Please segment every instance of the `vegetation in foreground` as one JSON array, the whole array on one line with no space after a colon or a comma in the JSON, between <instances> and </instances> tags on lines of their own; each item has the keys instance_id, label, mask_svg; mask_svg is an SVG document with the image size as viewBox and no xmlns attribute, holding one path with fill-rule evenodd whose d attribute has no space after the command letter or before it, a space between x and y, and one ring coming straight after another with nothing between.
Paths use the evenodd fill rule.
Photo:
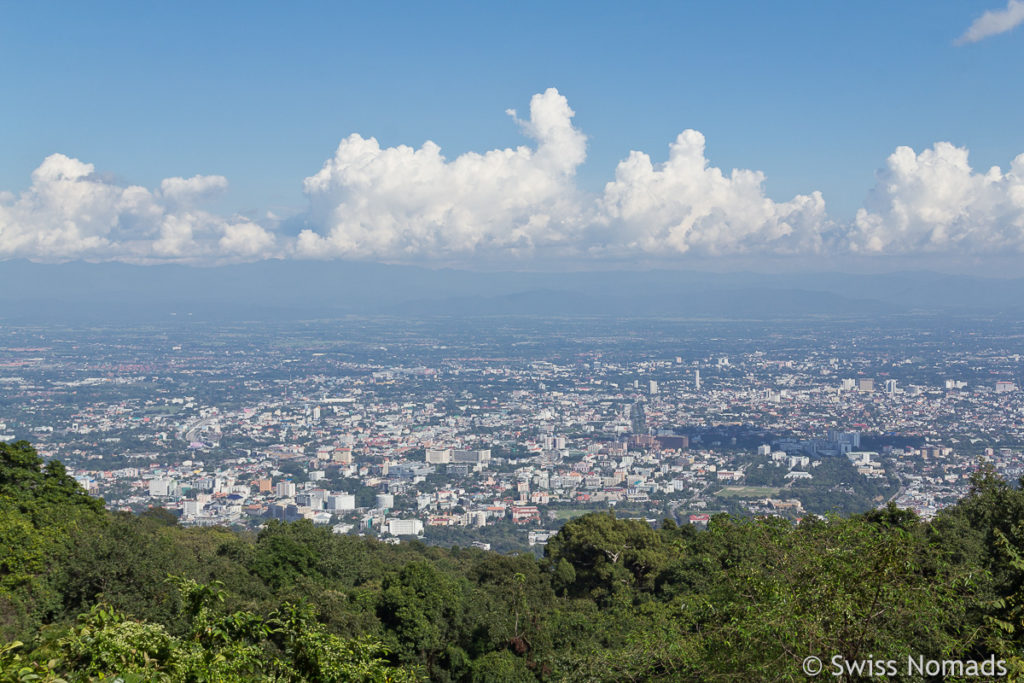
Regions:
<instances>
[{"instance_id":1,"label":"vegetation in foreground","mask_svg":"<svg viewBox=\"0 0 1024 683\"><path fill-rule=\"evenodd\" d=\"M895 507L848 518L806 519L797 526L782 520L716 516L705 533L666 522L660 529L602 512L571 519L549 543L543 558L405 543L395 546L357 537L339 536L305 522L269 525L257 535L240 534L221 528L180 528L171 514L156 509L138 516L110 513L84 492L58 462L44 463L27 442L0 446L0 681L245 681L257 679L288 681L770 681L807 680L800 667L808 655L856 662L871 659L1006 660L1010 679L1024 679L1024 493L982 466L969 496L929 523ZM916 680L903 670L887 680Z\"/></svg>"}]
</instances>

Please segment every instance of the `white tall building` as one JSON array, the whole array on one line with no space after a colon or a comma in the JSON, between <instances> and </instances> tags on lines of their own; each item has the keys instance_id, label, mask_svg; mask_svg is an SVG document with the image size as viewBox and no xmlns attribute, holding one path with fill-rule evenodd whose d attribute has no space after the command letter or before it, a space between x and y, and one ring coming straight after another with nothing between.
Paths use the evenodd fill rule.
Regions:
<instances>
[{"instance_id":1,"label":"white tall building","mask_svg":"<svg viewBox=\"0 0 1024 683\"><path fill-rule=\"evenodd\" d=\"M296 487L294 483L290 481L281 481L276 485L275 490L277 496L281 498L291 498L295 496L296 491Z\"/></svg>"},{"instance_id":2,"label":"white tall building","mask_svg":"<svg viewBox=\"0 0 1024 683\"><path fill-rule=\"evenodd\" d=\"M469 463L473 464L480 463L485 463L489 461L491 457L491 453L490 449L479 449L477 450L454 450L452 453L452 462L457 463Z\"/></svg>"},{"instance_id":3,"label":"white tall building","mask_svg":"<svg viewBox=\"0 0 1024 683\"><path fill-rule=\"evenodd\" d=\"M327 497L326 504L327 510L334 511L346 511L355 509L355 496L352 494L339 493L337 494L331 494Z\"/></svg>"},{"instance_id":4,"label":"white tall building","mask_svg":"<svg viewBox=\"0 0 1024 683\"><path fill-rule=\"evenodd\" d=\"M426 449L425 454L425 461L429 464L446 464L452 462L452 449Z\"/></svg>"},{"instance_id":5,"label":"white tall building","mask_svg":"<svg viewBox=\"0 0 1024 683\"><path fill-rule=\"evenodd\" d=\"M388 533L395 536L408 536L419 535L423 533L423 524L421 520L417 519L387 519Z\"/></svg>"},{"instance_id":6,"label":"white tall building","mask_svg":"<svg viewBox=\"0 0 1024 683\"><path fill-rule=\"evenodd\" d=\"M167 478L150 479L149 486L149 495L152 497L165 497L173 495L177 492L177 481Z\"/></svg>"}]
</instances>

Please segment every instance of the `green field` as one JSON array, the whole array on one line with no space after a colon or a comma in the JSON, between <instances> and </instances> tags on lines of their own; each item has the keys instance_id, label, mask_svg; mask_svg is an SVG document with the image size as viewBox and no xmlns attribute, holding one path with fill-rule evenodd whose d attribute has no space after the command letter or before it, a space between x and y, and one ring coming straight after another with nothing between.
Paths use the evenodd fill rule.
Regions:
<instances>
[{"instance_id":1,"label":"green field","mask_svg":"<svg viewBox=\"0 0 1024 683\"><path fill-rule=\"evenodd\" d=\"M772 498L778 496L781 489L777 487L757 486L727 486L715 493L715 495L725 498Z\"/></svg>"}]
</instances>

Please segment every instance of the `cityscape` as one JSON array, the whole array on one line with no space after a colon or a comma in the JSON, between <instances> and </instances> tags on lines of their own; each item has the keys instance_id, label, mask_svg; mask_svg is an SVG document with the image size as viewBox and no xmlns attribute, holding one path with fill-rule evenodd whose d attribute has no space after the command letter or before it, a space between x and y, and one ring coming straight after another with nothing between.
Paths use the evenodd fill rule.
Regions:
<instances>
[{"instance_id":1,"label":"cityscape","mask_svg":"<svg viewBox=\"0 0 1024 683\"><path fill-rule=\"evenodd\" d=\"M865 2L224 2L3 3L0 15L0 521L0 683L567 683L1024 682L1024 87L1024 0Z\"/></svg>"},{"instance_id":2,"label":"cityscape","mask_svg":"<svg viewBox=\"0 0 1024 683\"><path fill-rule=\"evenodd\" d=\"M963 496L981 459L1012 481L1024 472L1024 399L1017 387L1021 380L1020 325L988 319L801 320L758 322L593 318L352 318L333 321L223 324L186 320L135 328L8 327L0 340L0 440L30 439L45 458L59 458L83 487L115 510L168 509L185 525L261 528L268 519L308 520L339 533L538 552L566 520L587 512L610 509L657 524L666 518L703 527L714 514L773 515L796 521L808 515L853 514L895 503L928 519Z\"/></svg>"}]
</instances>

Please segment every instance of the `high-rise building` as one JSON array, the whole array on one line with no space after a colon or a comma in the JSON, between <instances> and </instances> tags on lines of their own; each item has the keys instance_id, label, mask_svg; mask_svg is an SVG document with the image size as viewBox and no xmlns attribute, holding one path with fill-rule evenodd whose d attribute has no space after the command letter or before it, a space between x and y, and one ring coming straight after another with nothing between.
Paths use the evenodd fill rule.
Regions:
<instances>
[{"instance_id":1,"label":"high-rise building","mask_svg":"<svg viewBox=\"0 0 1024 683\"><path fill-rule=\"evenodd\" d=\"M997 381L995 384L995 393L1006 393L1015 391L1017 388L1014 382L1010 381Z\"/></svg>"},{"instance_id":2,"label":"high-rise building","mask_svg":"<svg viewBox=\"0 0 1024 683\"><path fill-rule=\"evenodd\" d=\"M658 382L654 380L649 380L649 395L657 395L659 391Z\"/></svg>"},{"instance_id":3,"label":"high-rise building","mask_svg":"<svg viewBox=\"0 0 1024 683\"><path fill-rule=\"evenodd\" d=\"M387 519L388 533L395 536L411 536L423 534L423 524L421 520L417 519Z\"/></svg>"},{"instance_id":4,"label":"high-rise building","mask_svg":"<svg viewBox=\"0 0 1024 683\"><path fill-rule=\"evenodd\" d=\"M328 495L326 502L326 509L333 511L355 510L355 496L352 494L337 493Z\"/></svg>"},{"instance_id":5,"label":"high-rise building","mask_svg":"<svg viewBox=\"0 0 1024 683\"><path fill-rule=\"evenodd\" d=\"M852 431L828 430L827 435L827 448L836 450L840 453L846 453L860 448L860 432L856 430Z\"/></svg>"},{"instance_id":6,"label":"high-rise building","mask_svg":"<svg viewBox=\"0 0 1024 683\"><path fill-rule=\"evenodd\" d=\"M896 393L897 385L897 380L893 379L887 379L884 385L886 394L892 395Z\"/></svg>"},{"instance_id":7,"label":"high-rise building","mask_svg":"<svg viewBox=\"0 0 1024 683\"><path fill-rule=\"evenodd\" d=\"M177 490L177 483L174 479L164 478L150 479L149 486L149 493L151 497L162 497L171 496L175 494Z\"/></svg>"},{"instance_id":8,"label":"high-rise building","mask_svg":"<svg viewBox=\"0 0 1024 683\"><path fill-rule=\"evenodd\" d=\"M182 509L183 517L186 518L192 518L198 515L201 507L198 501L191 500L183 501Z\"/></svg>"},{"instance_id":9,"label":"high-rise building","mask_svg":"<svg viewBox=\"0 0 1024 683\"><path fill-rule=\"evenodd\" d=\"M874 380L869 378L862 378L858 380L857 388L859 392L870 393L874 391Z\"/></svg>"},{"instance_id":10,"label":"high-rise building","mask_svg":"<svg viewBox=\"0 0 1024 683\"><path fill-rule=\"evenodd\" d=\"M451 462L458 463L469 463L474 464L481 463L485 463L489 461L491 457L491 453L490 449L480 449L476 450L453 450Z\"/></svg>"},{"instance_id":11,"label":"high-rise building","mask_svg":"<svg viewBox=\"0 0 1024 683\"><path fill-rule=\"evenodd\" d=\"M452 462L452 449L426 449L425 454L425 462L431 464L446 464Z\"/></svg>"},{"instance_id":12,"label":"high-rise building","mask_svg":"<svg viewBox=\"0 0 1024 683\"><path fill-rule=\"evenodd\" d=\"M700 391L701 387L701 382L700 373L699 369L696 369L694 375L694 381L695 391Z\"/></svg>"}]
</instances>

